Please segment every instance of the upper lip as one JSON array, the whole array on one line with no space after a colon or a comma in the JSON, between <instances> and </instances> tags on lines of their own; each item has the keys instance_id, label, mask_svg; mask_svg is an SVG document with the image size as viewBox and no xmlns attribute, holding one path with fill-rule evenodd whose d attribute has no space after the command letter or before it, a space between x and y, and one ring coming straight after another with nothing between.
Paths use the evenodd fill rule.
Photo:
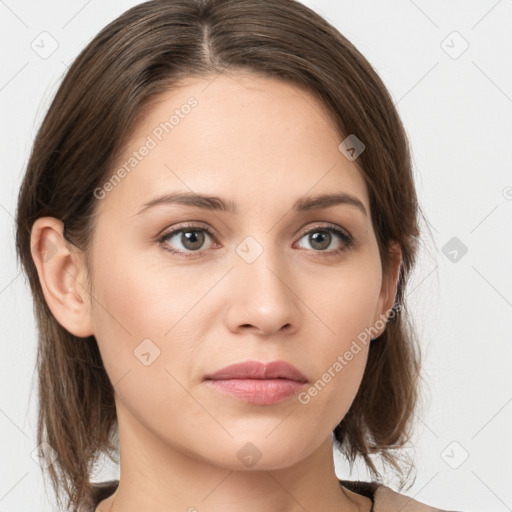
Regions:
<instances>
[{"instance_id":1,"label":"upper lip","mask_svg":"<svg viewBox=\"0 0 512 512\"><path fill-rule=\"evenodd\" d=\"M245 362L232 364L212 374L207 375L206 379L214 380L237 379L279 379L279 378L292 380L300 382L307 382L307 378L296 368L292 365L284 361L274 361L265 363L257 361L247 361Z\"/></svg>"}]
</instances>

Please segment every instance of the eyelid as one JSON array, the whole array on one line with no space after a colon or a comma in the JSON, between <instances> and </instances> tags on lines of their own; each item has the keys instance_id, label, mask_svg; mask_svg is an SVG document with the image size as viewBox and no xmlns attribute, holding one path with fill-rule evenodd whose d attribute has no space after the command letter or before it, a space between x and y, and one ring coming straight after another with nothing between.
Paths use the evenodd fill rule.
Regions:
<instances>
[{"instance_id":1,"label":"eyelid","mask_svg":"<svg viewBox=\"0 0 512 512\"><path fill-rule=\"evenodd\" d=\"M217 231L212 228L207 224L203 222L199 221L187 221L174 225L170 230L168 226L158 234L156 238L160 239L168 236L177 232L187 229L196 230L200 229L206 231L209 235L213 237L217 237L218 235Z\"/></svg>"},{"instance_id":2,"label":"eyelid","mask_svg":"<svg viewBox=\"0 0 512 512\"><path fill-rule=\"evenodd\" d=\"M317 223L313 223L313 225L309 225L305 228L299 232L301 237L310 232L316 229L320 230L321 229L332 229L339 232L343 233L346 237L351 239L353 238L349 231L342 227L338 225L323 221L318 221Z\"/></svg>"}]
</instances>

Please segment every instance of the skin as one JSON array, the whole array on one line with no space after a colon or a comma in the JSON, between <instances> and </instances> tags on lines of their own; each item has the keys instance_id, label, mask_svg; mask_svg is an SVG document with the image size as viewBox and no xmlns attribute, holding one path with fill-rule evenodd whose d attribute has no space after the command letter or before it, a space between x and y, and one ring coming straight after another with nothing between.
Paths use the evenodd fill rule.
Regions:
<instances>
[{"instance_id":1,"label":"skin","mask_svg":"<svg viewBox=\"0 0 512 512\"><path fill-rule=\"evenodd\" d=\"M361 345L361 351L305 406L295 396L275 405L252 405L208 388L203 377L234 362L284 360L294 365L314 384L360 334L393 306L401 255L395 246L390 274L382 276L380 254L371 221L368 191L359 169L337 149L342 140L323 106L306 91L274 79L239 73L191 80L153 102L130 136L119 166L144 143L155 128L193 95L199 104L99 202L92 247L92 295L87 294L82 255L62 238L62 222L52 217L39 218L32 228L32 248L45 298L58 322L76 336L95 336L115 394L120 440L120 486L115 494L101 503L97 511L287 511L370 511L371 500L341 488L334 471L331 432L346 414L360 385L368 356L368 345ZM238 214L181 205L159 205L137 214L146 202L170 190L214 195L236 202ZM361 200L368 215L348 203L298 214L291 207L299 197L343 191ZM165 247L192 253L179 234L160 243L158 237L188 222L213 231L213 238L204 232L201 257L189 258L166 251ZM324 251L307 234L318 226L334 225L352 235L355 244L348 246L335 233ZM250 236L264 249L253 263L246 262L235 249ZM147 367L133 354L144 339L151 339L150 357L160 353ZM249 442L262 457L250 468L236 454ZM51 245L53 256L44 262L40 256Z\"/></svg>"}]
</instances>

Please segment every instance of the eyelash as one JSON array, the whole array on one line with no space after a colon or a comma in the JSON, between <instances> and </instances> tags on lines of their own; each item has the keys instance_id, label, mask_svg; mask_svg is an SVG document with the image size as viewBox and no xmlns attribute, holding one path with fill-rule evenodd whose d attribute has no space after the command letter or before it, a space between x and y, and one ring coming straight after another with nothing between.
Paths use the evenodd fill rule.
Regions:
<instances>
[{"instance_id":1,"label":"eyelash","mask_svg":"<svg viewBox=\"0 0 512 512\"><path fill-rule=\"evenodd\" d=\"M336 256L349 249L354 245L354 240L352 236L333 225L317 225L301 234L300 239L309 234L319 231L325 231L337 235L341 240L343 245L337 249L329 251L321 251L309 250L315 253L319 253L315 256L322 257ZM190 224L178 228L166 233L159 238L159 242L163 247L163 249L173 254L180 255L184 257L193 259L202 257L205 251L181 251L170 248L165 243L168 239L180 232L195 231L199 231L206 232L214 240L216 235L208 228L196 225Z\"/></svg>"}]
</instances>

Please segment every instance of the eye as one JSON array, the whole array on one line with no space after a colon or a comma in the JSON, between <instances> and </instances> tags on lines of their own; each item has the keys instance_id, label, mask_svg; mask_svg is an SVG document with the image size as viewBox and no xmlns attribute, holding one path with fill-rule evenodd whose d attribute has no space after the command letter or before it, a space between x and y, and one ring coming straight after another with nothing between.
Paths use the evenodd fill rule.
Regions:
<instances>
[{"instance_id":1,"label":"eye","mask_svg":"<svg viewBox=\"0 0 512 512\"><path fill-rule=\"evenodd\" d=\"M165 250L173 253L182 255L185 257L199 257L206 249L203 248L206 239L209 238L213 240L214 235L209 229L195 225L190 225L173 230L165 234L160 238L159 242L163 245Z\"/></svg>"},{"instance_id":2,"label":"eye","mask_svg":"<svg viewBox=\"0 0 512 512\"><path fill-rule=\"evenodd\" d=\"M306 238L307 242L315 252L326 252L329 254L337 254L350 248L353 244L353 239L351 235L343 231L339 228L331 225L316 226L305 233L300 239ZM338 240L338 247L336 247L336 240ZM335 247L332 247L333 243Z\"/></svg>"},{"instance_id":3,"label":"eye","mask_svg":"<svg viewBox=\"0 0 512 512\"><path fill-rule=\"evenodd\" d=\"M164 249L174 254L188 258L197 258L203 256L207 249L214 245L213 243L208 247L204 248L205 242L209 237L213 242L215 235L207 228L196 225L185 225L177 228L163 235L159 240ZM325 253L325 256L333 256L351 248L354 242L352 236L334 225L319 225L307 231L301 236L301 240L305 237L314 253Z\"/></svg>"}]
</instances>

